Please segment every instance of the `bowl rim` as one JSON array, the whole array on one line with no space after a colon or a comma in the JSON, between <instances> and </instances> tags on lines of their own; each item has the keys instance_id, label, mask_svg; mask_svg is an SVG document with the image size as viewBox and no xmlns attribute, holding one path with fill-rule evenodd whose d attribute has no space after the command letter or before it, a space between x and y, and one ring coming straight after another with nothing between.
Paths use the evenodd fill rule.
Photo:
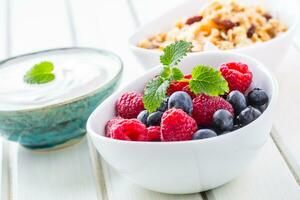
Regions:
<instances>
[{"instance_id":1,"label":"bowl rim","mask_svg":"<svg viewBox=\"0 0 300 200\"><path fill-rule=\"evenodd\" d=\"M61 102L38 107L21 109L11 110L0 110L0 113L4 114L13 113L21 113L39 111L47 109L52 109L76 102L86 98L94 95L101 91L104 88L109 85L110 85L119 79L123 71L124 66L123 62L120 57L116 54L110 51L102 49L90 47L64 47L60 48L54 48L22 54L5 59L0 61L0 69L2 68L5 63L21 58L29 56L42 54L47 53L55 52L76 50L85 51L92 51L98 54L104 55L105 56L116 61L117 65L119 65L119 69L118 69L117 73L114 74L110 80L109 80L104 84L89 92L74 98L69 99Z\"/></svg>"},{"instance_id":2,"label":"bowl rim","mask_svg":"<svg viewBox=\"0 0 300 200\"><path fill-rule=\"evenodd\" d=\"M208 142L212 142L218 140L224 139L230 137L232 137L237 134L243 134L243 130L250 127L256 126L260 121L264 120L266 115L275 109L278 97L278 83L276 78L274 74L262 63L258 60L244 54L239 53L235 52L213 51L202 52L201 56L204 57L208 55L214 55L216 56L222 54L230 56L236 56L234 57L244 58L252 62L252 63L256 63L256 67L260 69L262 73L266 75L271 83L272 96L270 99L268 106L261 116L249 124L239 129L230 132L226 134L219 135L215 137L208 138L200 140L175 141L160 142L142 141L132 141L120 140L109 138L104 135L99 134L95 131L93 129L91 125L93 119L99 109L102 105L98 106L89 117L86 125L87 133L90 137L97 138L105 142L112 143L131 145L171 145L199 143ZM126 88L131 84L142 78L146 78L150 74L157 72L161 69L161 65L158 65L124 86L103 102L104 103L120 95L122 91ZM192 57L196 57L200 55L195 55Z\"/></svg>"},{"instance_id":3,"label":"bowl rim","mask_svg":"<svg viewBox=\"0 0 300 200\"><path fill-rule=\"evenodd\" d=\"M156 54L160 54L163 52L158 50L153 49L149 49L138 47L133 41L142 31L144 29L151 24L152 24L160 19L164 18L168 15L181 7L185 6L190 3L194 1L195 0L191 0L184 2L162 14L141 26L129 37L128 42L129 48L133 50L134 51L138 51L146 53ZM257 42L248 46L235 48L234 49L224 50L219 50L222 51L231 51L229 52L236 51L240 51L242 52L248 49L258 48L262 46L264 46L281 39L285 37L294 33L299 23L299 18L300 14L298 12L294 12L293 22L289 27L288 25L288 30L285 32L280 33L278 36L267 41L261 42ZM189 52L188 55L196 55L204 52L206 51L200 51L196 52ZM293 2L288 2L299 6L300 4L295 1L291 1Z\"/></svg>"}]
</instances>

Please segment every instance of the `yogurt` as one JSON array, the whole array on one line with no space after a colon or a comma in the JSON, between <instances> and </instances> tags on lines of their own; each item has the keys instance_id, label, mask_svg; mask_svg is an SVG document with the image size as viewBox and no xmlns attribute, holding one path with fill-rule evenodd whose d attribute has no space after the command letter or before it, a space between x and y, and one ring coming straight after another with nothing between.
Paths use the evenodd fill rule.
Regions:
<instances>
[{"instance_id":1,"label":"yogurt","mask_svg":"<svg viewBox=\"0 0 300 200\"><path fill-rule=\"evenodd\" d=\"M113 66L116 62L104 55L100 55L95 52L90 52L84 53L75 51L71 53L57 52L46 53L26 56L4 63L0 69L0 111L20 110L27 109L37 108L60 103L85 95L103 86L107 81L111 80L118 71L118 67ZM36 64L43 61L51 61L54 65L54 73L56 77L53 81L43 84L29 84L24 82L23 78L26 72L32 68Z\"/></svg>"}]
</instances>

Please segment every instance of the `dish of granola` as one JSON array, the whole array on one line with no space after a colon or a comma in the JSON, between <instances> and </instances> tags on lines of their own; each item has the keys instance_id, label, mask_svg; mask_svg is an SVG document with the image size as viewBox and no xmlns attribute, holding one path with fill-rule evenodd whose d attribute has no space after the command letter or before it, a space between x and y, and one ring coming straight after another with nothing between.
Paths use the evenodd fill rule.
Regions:
<instances>
[{"instance_id":1,"label":"dish of granola","mask_svg":"<svg viewBox=\"0 0 300 200\"><path fill-rule=\"evenodd\" d=\"M249 45L270 40L282 33L288 30L287 26L282 23L268 12L262 6L247 6L240 4L236 1L225 2L219 1L214 1L203 8L197 15L177 21L169 31L159 33L139 42L137 46L143 48L148 49L161 50L174 41L184 40L192 43L191 51L194 52L204 51L212 46L221 50L226 50L249 46Z\"/></svg>"}]
</instances>

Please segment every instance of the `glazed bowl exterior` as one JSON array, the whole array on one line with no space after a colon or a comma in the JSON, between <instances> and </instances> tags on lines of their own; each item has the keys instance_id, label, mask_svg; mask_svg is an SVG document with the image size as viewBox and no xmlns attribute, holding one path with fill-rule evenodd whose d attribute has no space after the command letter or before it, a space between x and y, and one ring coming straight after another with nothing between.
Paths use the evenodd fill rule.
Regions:
<instances>
[{"instance_id":1,"label":"glazed bowl exterior","mask_svg":"<svg viewBox=\"0 0 300 200\"><path fill-rule=\"evenodd\" d=\"M274 71L280 64L291 46L292 46L299 19L298 18L298 13L299 3L295 0L286 1L280 0L268 0L264 1L258 0L245 0L241 3L252 5L261 5L273 14L278 19L288 26L288 31L279 35L273 39L265 42L253 44L247 47L245 47L229 50L235 52L242 53L257 59L266 65L270 69ZM146 69L148 69L159 64L159 57L162 52L155 50L151 50L137 47L138 42L158 33L167 31L171 29L176 21L182 18L192 16L198 14L201 8L211 1L209 0L190 0L169 11L163 15L144 25L129 38L129 46L132 52L141 65ZM192 52L188 55L198 55L204 52Z\"/></svg>"},{"instance_id":2,"label":"glazed bowl exterior","mask_svg":"<svg viewBox=\"0 0 300 200\"><path fill-rule=\"evenodd\" d=\"M268 139L272 123L272 119L277 98L277 83L272 75L263 64L258 61L247 56L234 53L218 52L206 52L196 55L190 56L183 60L179 66L184 73L190 73L193 67L202 64L210 65L217 67L226 62L242 62L248 64L254 75L254 83L251 87L259 87L264 89L268 94L270 98L270 102L268 107L264 113L256 120L250 124L238 130L213 138L198 140L175 142L139 142L115 140L104 136L104 128L107 121L115 116L115 104L119 96L125 92L130 91L138 91L142 92L145 85L148 81L160 72L161 68L160 66L151 70L105 100L92 114L89 118L87 125L88 136L104 159L108 163L121 174L141 186L148 189L159 192L175 194L183 194L200 192L217 187L228 182L236 177L246 169L258 153Z\"/></svg>"},{"instance_id":3,"label":"glazed bowl exterior","mask_svg":"<svg viewBox=\"0 0 300 200\"><path fill-rule=\"evenodd\" d=\"M100 87L90 93L59 103L41 107L30 109L7 111L0 110L0 132L2 136L11 141L19 142L23 146L32 149L41 149L60 148L76 142L86 133L86 123L89 116L96 107L115 90L120 78L122 71L122 63L118 56L106 51L88 48L63 48L61 49L55 49L32 53L19 56L5 60L0 63L0 67L4 67L25 60L37 57L42 59L46 55L51 54L56 55L60 55L63 53L89 53L89 52L106 57L116 63L119 68L114 76Z\"/></svg>"}]
</instances>

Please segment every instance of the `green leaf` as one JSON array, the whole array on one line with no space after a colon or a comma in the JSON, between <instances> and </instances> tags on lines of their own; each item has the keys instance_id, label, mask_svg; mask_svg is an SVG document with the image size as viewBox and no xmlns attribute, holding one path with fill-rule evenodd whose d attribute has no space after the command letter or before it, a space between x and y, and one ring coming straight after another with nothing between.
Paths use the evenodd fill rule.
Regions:
<instances>
[{"instance_id":1,"label":"green leaf","mask_svg":"<svg viewBox=\"0 0 300 200\"><path fill-rule=\"evenodd\" d=\"M229 91L228 83L227 82L223 77L220 72L212 67L207 66L203 65L201 65L195 67L192 72L192 78L189 84L191 91L195 93L195 94L204 93L211 96L215 96L222 95Z\"/></svg>"},{"instance_id":2,"label":"green leaf","mask_svg":"<svg viewBox=\"0 0 300 200\"><path fill-rule=\"evenodd\" d=\"M166 66L164 66L163 70L160 75L160 77L166 80L177 80L175 81L181 80L184 76L184 74L180 71L181 70L175 67L171 67L173 68Z\"/></svg>"},{"instance_id":3,"label":"green leaf","mask_svg":"<svg viewBox=\"0 0 300 200\"><path fill-rule=\"evenodd\" d=\"M159 108L161 104L166 97L167 88L169 87L170 83L170 81L168 80L164 80L164 79L160 77L157 77L148 82L148 83L145 88L144 93L143 100L144 106L149 112L153 112L157 110L157 108Z\"/></svg>"},{"instance_id":4,"label":"green leaf","mask_svg":"<svg viewBox=\"0 0 300 200\"><path fill-rule=\"evenodd\" d=\"M171 75L171 67L167 66L164 66L162 71L160 75L161 77L165 79L169 79Z\"/></svg>"},{"instance_id":5,"label":"green leaf","mask_svg":"<svg viewBox=\"0 0 300 200\"><path fill-rule=\"evenodd\" d=\"M172 70L172 80L177 80L175 81L181 80L184 76L184 75L181 71L181 70L175 67L172 67L171 72Z\"/></svg>"},{"instance_id":6,"label":"green leaf","mask_svg":"<svg viewBox=\"0 0 300 200\"><path fill-rule=\"evenodd\" d=\"M48 61L43 61L45 62L42 62L33 66L29 71L27 71L23 78L26 83L31 84L40 84L47 83L55 79L55 75L51 72L54 70L54 64Z\"/></svg>"},{"instance_id":7,"label":"green leaf","mask_svg":"<svg viewBox=\"0 0 300 200\"><path fill-rule=\"evenodd\" d=\"M177 65L184 56L185 56L192 46L193 45L189 42L183 41L178 41L174 43L165 47L163 51L165 53L161 56L160 57L160 62L164 65L169 66L173 66Z\"/></svg>"}]
</instances>

